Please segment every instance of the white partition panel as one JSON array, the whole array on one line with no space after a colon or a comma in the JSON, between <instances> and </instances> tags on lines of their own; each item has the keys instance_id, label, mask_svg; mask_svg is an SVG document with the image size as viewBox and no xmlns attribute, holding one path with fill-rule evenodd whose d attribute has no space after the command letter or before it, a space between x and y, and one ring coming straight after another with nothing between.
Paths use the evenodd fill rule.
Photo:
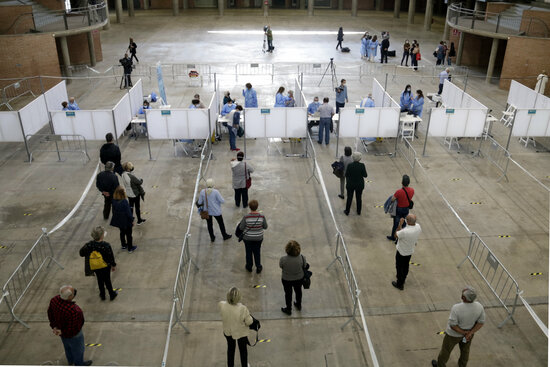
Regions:
<instances>
[{"instance_id":1,"label":"white partition panel","mask_svg":"<svg viewBox=\"0 0 550 367\"><path fill-rule=\"evenodd\" d=\"M208 110L204 109L188 109L187 111L188 131L188 135L184 137L178 137L176 136L172 138L200 139L204 139L208 138L209 134L209 127Z\"/></svg>"},{"instance_id":2,"label":"white partition panel","mask_svg":"<svg viewBox=\"0 0 550 367\"><path fill-rule=\"evenodd\" d=\"M540 109L550 109L550 98L547 97L539 93L536 100L535 107L535 108Z\"/></svg>"},{"instance_id":3,"label":"white partition panel","mask_svg":"<svg viewBox=\"0 0 550 367\"><path fill-rule=\"evenodd\" d=\"M0 114L0 142L20 142L24 141L23 135L19 119L18 112L12 111L6 112L2 111Z\"/></svg>"},{"instance_id":4,"label":"white partition panel","mask_svg":"<svg viewBox=\"0 0 550 367\"><path fill-rule=\"evenodd\" d=\"M128 94L125 94L113 109L116 128L116 131L119 137L122 135L125 129L131 121L132 117L130 102L130 98ZM112 132L114 136L114 131L112 131Z\"/></svg>"},{"instance_id":5,"label":"white partition panel","mask_svg":"<svg viewBox=\"0 0 550 367\"><path fill-rule=\"evenodd\" d=\"M365 108L365 113L360 115L358 130L358 135L355 137L377 137L378 131L379 120L381 111L384 108Z\"/></svg>"},{"instance_id":6,"label":"white partition panel","mask_svg":"<svg viewBox=\"0 0 550 367\"><path fill-rule=\"evenodd\" d=\"M52 121L55 134L81 135L87 140L95 140L104 141L106 133L113 133L113 116L111 110L79 110L70 112L74 112L74 116L67 116L66 111L51 111Z\"/></svg>"},{"instance_id":7,"label":"white partition panel","mask_svg":"<svg viewBox=\"0 0 550 367\"><path fill-rule=\"evenodd\" d=\"M49 117L47 109L44 95L41 95L20 110L21 122L22 122L25 135L29 135L37 133L41 129L49 122Z\"/></svg>"},{"instance_id":8,"label":"white partition panel","mask_svg":"<svg viewBox=\"0 0 550 367\"><path fill-rule=\"evenodd\" d=\"M266 122L265 115L261 114L261 108L248 108L244 110L245 115L246 133L246 138L264 138L266 135Z\"/></svg>"},{"instance_id":9,"label":"white partition panel","mask_svg":"<svg viewBox=\"0 0 550 367\"><path fill-rule=\"evenodd\" d=\"M284 137L289 138L299 138L307 136L307 107L297 107L293 108L286 108L286 132Z\"/></svg>"},{"instance_id":10,"label":"white partition panel","mask_svg":"<svg viewBox=\"0 0 550 367\"><path fill-rule=\"evenodd\" d=\"M215 91L211 99L209 106L210 122L211 126L211 129L214 133L216 126L216 122L219 115L219 107L217 101L219 100L218 97L218 93L219 92Z\"/></svg>"},{"instance_id":11,"label":"white partition panel","mask_svg":"<svg viewBox=\"0 0 550 367\"><path fill-rule=\"evenodd\" d=\"M266 124L265 133L265 138L279 138L286 137L286 107L278 107L276 108L270 108L270 113L265 115Z\"/></svg>"},{"instance_id":12,"label":"white partition panel","mask_svg":"<svg viewBox=\"0 0 550 367\"><path fill-rule=\"evenodd\" d=\"M463 137L480 137L483 135L486 122L487 114L487 108L483 109L469 109L468 119L466 123L466 127L465 128Z\"/></svg>"},{"instance_id":13,"label":"white partition panel","mask_svg":"<svg viewBox=\"0 0 550 367\"><path fill-rule=\"evenodd\" d=\"M180 139L186 139L188 132L187 110L170 110L170 115L162 115L163 112L168 110L153 109L151 110L146 110L147 126L148 133L151 140L168 139L175 139L176 137Z\"/></svg>"},{"instance_id":14,"label":"white partition panel","mask_svg":"<svg viewBox=\"0 0 550 367\"><path fill-rule=\"evenodd\" d=\"M141 80L142 79L139 79L128 92L130 101L130 106L131 114L132 116L136 115L143 104L143 84Z\"/></svg>"},{"instance_id":15,"label":"white partition panel","mask_svg":"<svg viewBox=\"0 0 550 367\"><path fill-rule=\"evenodd\" d=\"M294 105L297 107L303 107L303 102L301 96L301 89L297 78L295 78L295 83L294 96L296 104Z\"/></svg>"},{"instance_id":16,"label":"white partition panel","mask_svg":"<svg viewBox=\"0 0 550 367\"><path fill-rule=\"evenodd\" d=\"M448 117L446 113L445 114L446 108L432 108L431 111L430 117L429 136L440 137L445 137L446 135Z\"/></svg>"},{"instance_id":17,"label":"white partition panel","mask_svg":"<svg viewBox=\"0 0 550 367\"><path fill-rule=\"evenodd\" d=\"M398 133L399 126L399 122L400 108L385 108L381 109L380 113L380 117L378 127L378 133L375 137L381 137L385 138L396 137Z\"/></svg>"},{"instance_id":18,"label":"white partition panel","mask_svg":"<svg viewBox=\"0 0 550 367\"><path fill-rule=\"evenodd\" d=\"M517 109L512 131L512 135L518 137L539 137L550 136L550 109Z\"/></svg>"},{"instance_id":19,"label":"white partition panel","mask_svg":"<svg viewBox=\"0 0 550 367\"><path fill-rule=\"evenodd\" d=\"M466 129L466 125L468 120L469 114L469 110L463 109L455 109L455 112L451 114L447 114L448 116L447 127L445 136L450 137L463 137Z\"/></svg>"},{"instance_id":20,"label":"white partition panel","mask_svg":"<svg viewBox=\"0 0 550 367\"><path fill-rule=\"evenodd\" d=\"M523 137L528 136L528 131L531 120L532 115L528 114L528 109L517 109L515 115L514 122L513 120L512 136Z\"/></svg>"},{"instance_id":21,"label":"white partition panel","mask_svg":"<svg viewBox=\"0 0 550 367\"><path fill-rule=\"evenodd\" d=\"M359 122L361 115L355 113L355 108L341 108L339 111L339 123L338 130L339 137L346 138L354 138L358 137Z\"/></svg>"},{"instance_id":22,"label":"white partition panel","mask_svg":"<svg viewBox=\"0 0 550 367\"><path fill-rule=\"evenodd\" d=\"M512 80L507 100L507 103L513 105L517 108L534 108L535 99L537 99L537 92L530 88L514 80Z\"/></svg>"},{"instance_id":23,"label":"white partition panel","mask_svg":"<svg viewBox=\"0 0 550 367\"><path fill-rule=\"evenodd\" d=\"M61 104L64 100L68 102L68 96L66 87L66 83L64 80L59 83L53 87L48 90L45 94L47 109L50 111L59 111L63 109Z\"/></svg>"},{"instance_id":24,"label":"white partition panel","mask_svg":"<svg viewBox=\"0 0 550 367\"><path fill-rule=\"evenodd\" d=\"M376 78L373 78L372 89L372 95L375 103L375 107L383 107L382 103L384 102L385 103L384 89L381 85Z\"/></svg>"}]
</instances>

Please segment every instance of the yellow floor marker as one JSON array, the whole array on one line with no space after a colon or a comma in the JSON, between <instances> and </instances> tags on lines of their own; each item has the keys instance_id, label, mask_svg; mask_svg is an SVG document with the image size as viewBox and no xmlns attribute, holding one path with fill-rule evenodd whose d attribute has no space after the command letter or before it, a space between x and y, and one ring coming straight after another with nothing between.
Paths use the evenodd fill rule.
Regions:
<instances>
[{"instance_id":1,"label":"yellow floor marker","mask_svg":"<svg viewBox=\"0 0 550 367\"><path fill-rule=\"evenodd\" d=\"M539 276L544 274L541 272L536 272L534 273L530 273L531 276Z\"/></svg>"},{"instance_id":2,"label":"yellow floor marker","mask_svg":"<svg viewBox=\"0 0 550 367\"><path fill-rule=\"evenodd\" d=\"M56 187L49 187L48 190L56 190Z\"/></svg>"},{"instance_id":3,"label":"yellow floor marker","mask_svg":"<svg viewBox=\"0 0 550 367\"><path fill-rule=\"evenodd\" d=\"M26 216L30 216L33 214L31 213L25 213L22 215Z\"/></svg>"},{"instance_id":4,"label":"yellow floor marker","mask_svg":"<svg viewBox=\"0 0 550 367\"><path fill-rule=\"evenodd\" d=\"M87 346L85 347L99 347L103 345L99 343L89 343L85 345Z\"/></svg>"},{"instance_id":5,"label":"yellow floor marker","mask_svg":"<svg viewBox=\"0 0 550 367\"><path fill-rule=\"evenodd\" d=\"M509 238L512 236L508 235L500 235L497 237L502 238Z\"/></svg>"},{"instance_id":6,"label":"yellow floor marker","mask_svg":"<svg viewBox=\"0 0 550 367\"><path fill-rule=\"evenodd\" d=\"M375 208L382 208L385 206L381 205L375 205Z\"/></svg>"},{"instance_id":7,"label":"yellow floor marker","mask_svg":"<svg viewBox=\"0 0 550 367\"><path fill-rule=\"evenodd\" d=\"M412 262L408 263L415 266L419 266L422 264Z\"/></svg>"},{"instance_id":8,"label":"yellow floor marker","mask_svg":"<svg viewBox=\"0 0 550 367\"><path fill-rule=\"evenodd\" d=\"M251 287L256 288L266 288L266 285L254 285Z\"/></svg>"},{"instance_id":9,"label":"yellow floor marker","mask_svg":"<svg viewBox=\"0 0 550 367\"><path fill-rule=\"evenodd\" d=\"M469 204L478 205L482 204L482 202L472 202Z\"/></svg>"},{"instance_id":10,"label":"yellow floor marker","mask_svg":"<svg viewBox=\"0 0 550 367\"><path fill-rule=\"evenodd\" d=\"M260 343L267 343L271 342L271 339L261 339L257 341Z\"/></svg>"},{"instance_id":11,"label":"yellow floor marker","mask_svg":"<svg viewBox=\"0 0 550 367\"><path fill-rule=\"evenodd\" d=\"M445 331L441 331L436 333L438 335L444 335L445 333Z\"/></svg>"}]
</instances>

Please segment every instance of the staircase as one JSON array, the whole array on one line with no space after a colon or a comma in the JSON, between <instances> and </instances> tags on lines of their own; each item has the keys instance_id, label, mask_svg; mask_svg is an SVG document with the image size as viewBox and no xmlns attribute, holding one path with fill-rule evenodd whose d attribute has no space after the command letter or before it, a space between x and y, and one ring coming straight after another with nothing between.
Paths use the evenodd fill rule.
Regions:
<instances>
[{"instance_id":1,"label":"staircase","mask_svg":"<svg viewBox=\"0 0 550 367\"><path fill-rule=\"evenodd\" d=\"M26 5L30 5L32 8L33 17L35 26L35 30L39 31L43 27L50 24L62 21L62 15L42 5L37 3L32 0L2 0L0 3L0 12L1 10L1 6L9 6ZM14 19L14 26L17 27L17 19ZM24 30L27 32L29 30Z\"/></svg>"}]
</instances>

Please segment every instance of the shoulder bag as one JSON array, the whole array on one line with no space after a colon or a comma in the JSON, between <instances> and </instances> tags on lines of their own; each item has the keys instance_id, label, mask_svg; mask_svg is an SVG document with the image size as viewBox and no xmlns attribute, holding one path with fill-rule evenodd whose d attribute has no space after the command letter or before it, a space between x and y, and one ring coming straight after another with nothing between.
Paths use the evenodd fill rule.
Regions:
<instances>
[{"instance_id":1,"label":"shoulder bag","mask_svg":"<svg viewBox=\"0 0 550 367\"><path fill-rule=\"evenodd\" d=\"M407 192L404 187L403 190L404 191L405 191L406 196L408 200L409 204L408 208L411 209L413 209L414 205L414 203L409 197Z\"/></svg>"},{"instance_id":2,"label":"shoulder bag","mask_svg":"<svg viewBox=\"0 0 550 367\"><path fill-rule=\"evenodd\" d=\"M259 330L261 327L260 321L253 317L255 316L249 315L252 317L253 321L249 326L249 329L255 331L256 333L255 341L254 344L250 344L250 342L248 339L248 344L252 347L256 345L258 343L259 339Z\"/></svg>"},{"instance_id":3,"label":"shoulder bag","mask_svg":"<svg viewBox=\"0 0 550 367\"><path fill-rule=\"evenodd\" d=\"M246 229L246 219L245 221L245 230L241 230L240 227L240 221L237 225L235 232L236 237L238 238L238 242L239 242L243 241L244 237L244 235L249 231L247 230ZM257 218L256 223L255 221L254 226L258 223L258 220L262 217L261 213Z\"/></svg>"},{"instance_id":4,"label":"shoulder bag","mask_svg":"<svg viewBox=\"0 0 550 367\"><path fill-rule=\"evenodd\" d=\"M311 284L311 280L312 272L310 271L309 270L310 265L306 262L305 263L305 258L301 254L303 264L302 268L303 268L304 275L302 280L302 284L304 288L305 289L309 289Z\"/></svg>"},{"instance_id":5,"label":"shoulder bag","mask_svg":"<svg viewBox=\"0 0 550 367\"><path fill-rule=\"evenodd\" d=\"M246 189L249 189L251 186L251 178L246 166L246 161L244 164L245 171L246 185Z\"/></svg>"},{"instance_id":6,"label":"shoulder bag","mask_svg":"<svg viewBox=\"0 0 550 367\"><path fill-rule=\"evenodd\" d=\"M204 208L200 211L200 215L201 219L206 220L210 218L210 216L208 210L208 205L207 194L206 189L204 190L205 194L205 201L206 207Z\"/></svg>"}]
</instances>

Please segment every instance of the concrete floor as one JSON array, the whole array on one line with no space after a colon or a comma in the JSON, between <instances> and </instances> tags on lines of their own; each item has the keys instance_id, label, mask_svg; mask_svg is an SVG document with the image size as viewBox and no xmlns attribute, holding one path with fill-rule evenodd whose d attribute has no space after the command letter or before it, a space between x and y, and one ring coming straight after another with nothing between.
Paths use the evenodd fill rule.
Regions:
<instances>
[{"instance_id":1,"label":"concrete floor","mask_svg":"<svg viewBox=\"0 0 550 367\"><path fill-rule=\"evenodd\" d=\"M447 150L438 139L427 140L427 157L418 156L425 170L416 167L412 186L416 189L415 212L424 230L415 253L405 291L395 290L390 283L394 274L394 246L385 239L392 223L378 206L399 186L401 174L413 174L404 157L383 155L394 151L394 139L372 144L364 158L370 176L363 198L363 216L343 216L343 201L337 197L339 183L330 173L336 147L334 135L329 147L314 145L340 229L346 240L359 286L371 337L381 366L426 366L438 354L450 307L459 300L461 287L469 283L479 290L479 301L487 306L487 323L476 336L470 356L470 366L547 366L548 341L522 306L516 310L516 323L496 328L506 315L472 266L455 267L465 257L469 236L429 180L433 181L470 229L480 235L515 277L526 298L547 325L548 321L548 193L512 164L506 181L498 181L499 173L486 159L470 154L480 143L464 138L462 149ZM319 183L305 184L311 173L312 159L284 158L273 148L277 144L283 152L290 152L289 144L275 142L267 151L266 140L247 141L247 154L256 170L250 196L258 198L269 223L262 251L264 270L261 275L245 272L243 245L233 240L210 243L205 225L194 215L189 248L200 269L192 275L183 318L190 335L178 326L173 331L167 365L225 366L225 344L216 305L231 285L241 287L244 302L262 323L261 338L272 339L249 350L251 366L372 366L364 334L352 325L339 329L349 316L351 304L341 266L324 269L334 258L335 230ZM51 237L56 257L66 269L50 268L40 274L16 312L32 326L28 331L18 324L0 335L0 364L65 364L61 342L50 333L46 313L48 301L63 283L71 283L79 290L77 300L87 317L84 331L87 343L102 343L101 347L88 347L85 355L99 365L159 365L162 358L177 266L189 213L198 160L174 155L172 144L163 140L150 143L154 160L150 162L146 141L123 138L119 140L124 159L132 161L145 181L146 199L142 209L147 222L133 231L138 250L130 255L119 250L118 232L109 226L107 240L112 243L119 266L113 277L114 286L122 289L115 303L99 301L95 279L85 278L78 250L88 239L91 226L105 223L101 217L102 199L93 187L73 219ZM243 84L250 80L258 89L260 104L269 105L279 84L294 88L293 74L277 75L273 83L269 77L236 78L232 72L235 63L262 62L289 65L298 62L325 62L334 56L338 75L348 79L350 101L359 101L371 89L372 77L385 82L383 71L360 79L357 72L359 36L348 36L352 54L335 53L333 36L275 36L276 52L265 56L261 51L261 38L206 34L206 30L260 29L266 21L258 11L230 12L222 19L212 10L190 11L175 18L167 11L137 12L137 16L102 33L103 61L96 70L105 70L120 58L130 36L136 40L141 65L158 62L226 64L220 87L238 97ZM32 165L23 162L25 156L22 144L0 144L0 185L5 188L0 201L0 261L0 284L6 280L39 235L41 227L51 228L73 208L96 165L100 142L88 142L91 161L83 166L76 155L59 164L52 153L38 154ZM336 30L342 23L348 31L392 32L392 40L419 39L427 64L434 64L428 50L434 49L442 32L442 20L437 18L433 32L424 32L420 15L415 26L406 26L406 17L395 21L389 13L363 12L355 19L340 11L318 11L312 19L303 12L276 11L268 20L274 30ZM312 289L304 292L303 310L288 317L279 311L284 299L277 262L290 238L300 241L314 273ZM214 178L225 200L224 220L231 231L245 212L233 205L227 138L213 147L214 157L205 176ZM73 81L68 85L69 94L76 96L81 108L111 108L123 93L114 79L98 81ZM548 186L550 166L543 139L527 149L512 139L511 151L515 159ZM507 92L485 83L482 75L473 72L466 89L499 116L505 105ZM190 88L184 80L166 80L169 103L185 108L195 91L210 99L214 84ZM436 90L437 82L424 70L417 75L388 78L388 89L395 99L408 82L428 93ZM319 75L304 78L306 98L332 94L328 80L318 87ZM505 145L508 130L495 123L492 134ZM420 127L420 139L412 142L420 154L424 141L425 125ZM8 315L2 305L0 316L3 330L7 330ZM146 92L156 90L154 78L144 80ZM355 145L354 139L341 139L339 154L345 145ZM458 357L455 350L449 365L454 366ZM531 272L543 272L543 276L530 276ZM267 288L252 288L259 283Z\"/></svg>"}]
</instances>

